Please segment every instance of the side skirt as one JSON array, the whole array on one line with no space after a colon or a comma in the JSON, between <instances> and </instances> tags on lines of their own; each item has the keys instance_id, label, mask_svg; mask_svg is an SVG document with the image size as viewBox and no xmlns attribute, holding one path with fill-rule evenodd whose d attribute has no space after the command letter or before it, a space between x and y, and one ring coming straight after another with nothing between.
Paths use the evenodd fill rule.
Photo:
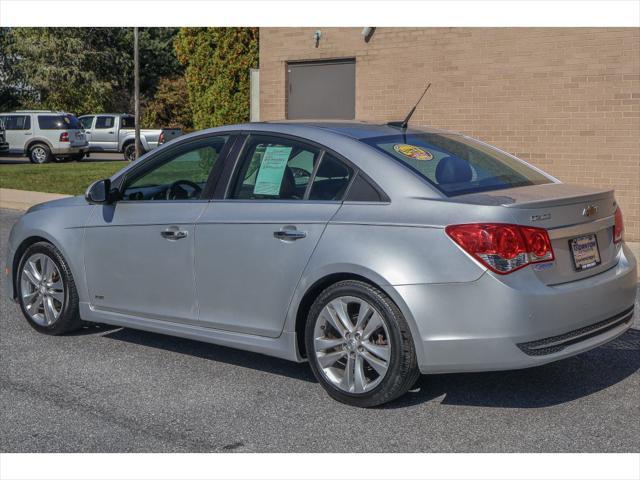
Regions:
<instances>
[{"instance_id":1,"label":"side skirt","mask_svg":"<svg viewBox=\"0 0 640 480\"><path fill-rule=\"evenodd\" d=\"M161 320L154 320L130 316L114 312L101 310L91 306L85 302L80 302L80 315L83 320L163 334L249 351L302 363L307 359L300 358L297 351L297 341L295 332L283 332L279 338L272 338L208 328Z\"/></svg>"}]
</instances>

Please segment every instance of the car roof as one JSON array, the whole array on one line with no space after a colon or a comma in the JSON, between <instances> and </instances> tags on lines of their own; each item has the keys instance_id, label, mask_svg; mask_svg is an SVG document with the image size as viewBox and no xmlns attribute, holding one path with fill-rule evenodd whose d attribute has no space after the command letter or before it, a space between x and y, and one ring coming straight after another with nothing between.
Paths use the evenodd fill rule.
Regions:
<instances>
[{"instance_id":1,"label":"car roof","mask_svg":"<svg viewBox=\"0 0 640 480\"><path fill-rule=\"evenodd\" d=\"M354 121L310 120L300 121L294 120L292 121L277 121L259 122L248 124L254 126L261 123L271 125L293 126L292 125L325 130L344 136L350 137L359 140L367 138L396 135L403 133L412 134L418 134L427 132L456 134L455 133L429 127L420 128L408 127L404 132L398 127L387 124L373 123Z\"/></svg>"}]
</instances>

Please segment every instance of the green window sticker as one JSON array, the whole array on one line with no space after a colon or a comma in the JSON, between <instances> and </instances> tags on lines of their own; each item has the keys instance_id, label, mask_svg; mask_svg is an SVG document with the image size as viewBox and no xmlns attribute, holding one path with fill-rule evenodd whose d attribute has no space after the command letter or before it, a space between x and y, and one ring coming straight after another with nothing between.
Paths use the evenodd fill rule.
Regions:
<instances>
[{"instance_id":1,"label":"green window sticker","mask_svg":"<svg viewBox=\"0 0 640 480\"><path fill-rule=\"evenodd\" d=\"M279 195L281 185L285 169L293 147L273 146L268 146L265 150L257 177L254 189L254 194L275 196Z\"/></svg>"}]
</instances>

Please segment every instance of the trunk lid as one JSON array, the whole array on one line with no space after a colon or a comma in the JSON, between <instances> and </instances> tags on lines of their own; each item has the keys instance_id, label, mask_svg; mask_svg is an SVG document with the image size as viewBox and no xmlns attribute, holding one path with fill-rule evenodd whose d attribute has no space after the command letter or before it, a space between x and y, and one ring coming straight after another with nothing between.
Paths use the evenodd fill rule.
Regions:
<instances>
[{"instance_id":1,"label":"trunk lid","mask_svg":"<svg viewBox=\"0 0 640 480\"><path fill-rule=\"evenodd\" d=\"M620 247L613 242L614 213L617 207L613 190L557 183L550 183L467 195L456 197L454 201L482 205L503 207L513 223L523 225L548 229L556 260L552 262L537 264L530 266L543 282L549 285L564 283L589 277L607 270L616 264ZM591 263L593 253L599 256L599 264L582 269L576 266L575 258L585 266ZM595 251L593 242L597 243Z\"/></svg>"}]
</instances>

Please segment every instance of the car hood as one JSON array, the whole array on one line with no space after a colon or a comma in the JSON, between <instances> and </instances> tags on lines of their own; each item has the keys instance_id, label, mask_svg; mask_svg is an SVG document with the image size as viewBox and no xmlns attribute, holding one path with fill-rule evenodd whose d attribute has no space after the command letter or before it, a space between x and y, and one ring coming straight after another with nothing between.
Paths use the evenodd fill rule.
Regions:
<instances>
[{"instance_id":1,"label":"car hood","mask_svg":"<svg viewBox=\"0 0 640 480\"><path fill-rule=\"evenodd\" d=\"M49 208L60 207L69 207L76 206L87 205L87 201L85 200L84 196L80 195L79 196L75 196L48 201L43 203L37 204L28 209L26 213L29 213Z\"/></svg>"}]
</instances>

